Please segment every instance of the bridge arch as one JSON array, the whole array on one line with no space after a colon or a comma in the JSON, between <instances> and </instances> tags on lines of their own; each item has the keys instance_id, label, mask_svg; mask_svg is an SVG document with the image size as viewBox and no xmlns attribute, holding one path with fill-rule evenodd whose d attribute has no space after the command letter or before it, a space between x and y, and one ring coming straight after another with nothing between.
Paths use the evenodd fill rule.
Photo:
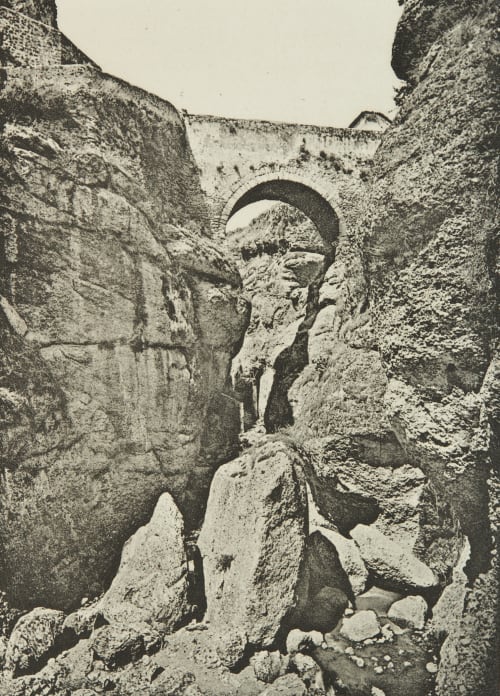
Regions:
<instances>
[{"instance_id":1,"label":"bridge arch","mask_svg":"<svg viewBox=\"0 0 500 696\"><path fill-rule=\"evenodd\" d=\"M233 215L247 205L263 200L279 201L294 206L306 215L313 223L324 240L334 248L341 230L342 222L337 201L331 191L327 191L321 182L317 182L291 171L270 171L257 175L240 182L232 191L222 208L216 223L219 232L223 235L229 220Z\"/></svg>"}]
</instances>

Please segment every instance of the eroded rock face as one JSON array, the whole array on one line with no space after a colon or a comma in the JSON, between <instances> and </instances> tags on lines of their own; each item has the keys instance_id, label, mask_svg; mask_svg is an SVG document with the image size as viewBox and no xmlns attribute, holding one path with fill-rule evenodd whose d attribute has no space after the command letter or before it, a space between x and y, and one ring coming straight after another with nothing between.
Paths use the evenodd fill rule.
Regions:
<instances>
[{"instance_id":1,"label":"eroded rock face","mask_svg":"<svg viewBox=\"0 0 500 696\"><path fill-rule=\"evenodd\" d=\"M202 460L201 449L215 450L217 406L228 386L229 363L247 320L245 304L239 304L238 276L208 237L204 203L179 114L168 104L88 68L66 66L34 75L12 69L7 75L0 106L3 116L1 163L3 206L0 216L1 297L0 334L2 371L0 386L1 503L0 532L2 581L14 604L68 607L105 589L117 567L122 543L150 517L159 495L168 489L193 525L201 517L211 475L219 459ZM238 434L238 406L226 398L225 457Z\"/></svg>"},{"instance_id":2,"label":"eroded rock face","mask_svg":"<svg viewBox=\"0 0 500 696\"><path fill-rule=\"evenodd\" d=\"M395 41L394 64L399 75L410 81L395 125L387 132L375 158L364 252L370 283L375 334L390 379L384 405L391 426L413 462L420 467L450 506L471 544L471 554L465 570L471 586L458 629L450 616L452 631L443 648L438 684L439 693L495 693L498 636L495 624L498 607L498 589L497 558L491 551L498 541L490 531L498 516L498 471L490 466L497 456L496 428L493 417L499 387L491 387L494 355L492 328L496 325L495 270L495 204L491 195L496 183L496 158L493 135L496 129L498 93L491 89L498 68L492 50L497 13L495 3L438 3L414 0L406 3ZM463 646L474 644L474 651Z\"/></svg>"},{"instance_id":3,"label":"eroded rock face","mask_svg":"<svg viewBox=\"0 0 500 696\"><path fill-rule=\"evenodd\" d=\"M274 431L291 422L292 413L287 396L287 389L307 362L307 353L300 344L300 338L314 308L311 304L311 297L316 293L332 251L308 218L295 208L281 203L257 217L246 227L228 233L226 244L241 273L244 290L252 305L251 319L240 351L233 362L232 371L234 384L244 403L244 428L249 428L256 422L265 422L268 430Z\"/></svg>"},{"instance_id":4,"label":"eroded rock face","mask_svg":"<svg viewBox=\"0 0 500 696\"><path fill-rule=\"evenodd\" d=\"M240 458L219 468L213 479L204 523L198 541L203 563L207 601L207 616L212 628L238 632L252 646L266 647L273 644L285 618L296 603L300 569L305 550L307 529L305 481L300 456L291 446L277 440L272 440L243 454Z\"/></svg>"}]
</instances>

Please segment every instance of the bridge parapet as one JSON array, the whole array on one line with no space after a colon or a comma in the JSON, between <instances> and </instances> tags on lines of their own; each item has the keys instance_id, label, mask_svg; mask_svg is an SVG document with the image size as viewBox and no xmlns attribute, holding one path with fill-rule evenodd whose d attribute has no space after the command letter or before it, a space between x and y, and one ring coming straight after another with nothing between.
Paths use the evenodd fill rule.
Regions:
<instances>
[{"instance_id":1,"label":"bridge parapet","mask_svg":"<svg viewBox=\"0 0 500 696\"><path fill-rule=\"evenodd\" d=\"M271 192L275 200L291 201L279 197L279 185L261 186L272 182L289 181L308 187L324 198L335 210L340 221L342 217L339 189L348 179L359 180L365 176L382 137L381 132L347 128L337 128L298 124L194 115L184 113L188 139L200 174L202 187L210 204L213 230L217 234L223 234L228 218L241 206L238 201L253 202L251 190Z\"/></svg>"}]
</instances>

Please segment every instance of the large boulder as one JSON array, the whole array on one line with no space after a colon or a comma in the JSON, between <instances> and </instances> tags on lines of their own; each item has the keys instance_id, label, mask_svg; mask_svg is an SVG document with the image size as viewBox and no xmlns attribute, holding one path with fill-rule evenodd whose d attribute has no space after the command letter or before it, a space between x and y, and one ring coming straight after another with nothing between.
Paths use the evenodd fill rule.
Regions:
<instances>
[{"instance_id":1,"label":"large boulder","mask_svg":"<svg viewBox=\"0 0 500 696\"><path fill-rule=\"evenodd\" d=\"M150 521L136 532L124 545L120 566L110 588L99 603L99 607L108 621L125 624L146 622L163 631L170 632L182 621L187 611L187 593L188 587L186 554L183 535L184 528L182 516L169 493L164 493L159 499Z\"/></svg>"},{"instance_id":2,"label":"large boulder","mask_svg":"<svg viewBox=\"0 0 500 696\"><path fill-rule=\"evenodd\" d=\"M341 565L348 578L353 593L357 596L363 593L366 587L368 579L368 571L359 551L359 548L353 540L347 538L338 532L327 527L321 526L318 531L333 545L337 553Z\"/></svg>"},{"instance_id":3,"label":"large boulder","mask_svg":"<svg viewBox=\"0 0 500 696\"><path fill-rule=\"evenodd\" d=\"M414 555L405 547L390 539L372 526L358 525L350 534L358 545L362 557L369 570L380 585L396 591L427 590L437 587L438 579L431 569Z\"/></svg>"},{"instance_id":4,"label":"large boulder","mask_svg":"<svg viewBox=\"0 0 500 696\"><path fill-rule=\"evenodd\" d=\"M57 642L63 634L64 612L42 608L37 608L19 619L9 639L5 654L5 668L15 676L36 672L56 649Z\"/></svg>"},{"instance_id":5,"label":"large boulder","mask_svg":"<svg viewBox=\"0 0 500 696\"><path fill-rule=\"evenodd\" d=\"M285 618L295 604L300 570L306 546L306 490L301 458L294 447L276 439L248 451L238 459L221 467L217 472L212 483L205 520L198 541L203 560L207 605L207 618L212 626L239 630L253 646L265 647L273 644Z\"/></svg>"}]
</instances>

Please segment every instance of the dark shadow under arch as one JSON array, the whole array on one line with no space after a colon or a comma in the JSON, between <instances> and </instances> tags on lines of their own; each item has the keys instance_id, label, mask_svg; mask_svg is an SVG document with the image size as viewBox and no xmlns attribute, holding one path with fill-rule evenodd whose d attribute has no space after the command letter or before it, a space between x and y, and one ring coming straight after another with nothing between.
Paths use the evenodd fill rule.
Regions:
<instances>
[{"instance_id":1,"label":"dark shadow under arch","mask_svg":"<svg viewBox=\"0 0 500 696\"><path fill-rule=\"evenodd\" d=\"M339 219L335 211L327 200L319 193L305 184L285 179L273 179L256 185L241 196L232 209L228 219L237 212L248 205L263 200L275 200L294 206L306 215L313 223L324 240L333 246L339 235Z\"/></svg>"}]
</instances>

